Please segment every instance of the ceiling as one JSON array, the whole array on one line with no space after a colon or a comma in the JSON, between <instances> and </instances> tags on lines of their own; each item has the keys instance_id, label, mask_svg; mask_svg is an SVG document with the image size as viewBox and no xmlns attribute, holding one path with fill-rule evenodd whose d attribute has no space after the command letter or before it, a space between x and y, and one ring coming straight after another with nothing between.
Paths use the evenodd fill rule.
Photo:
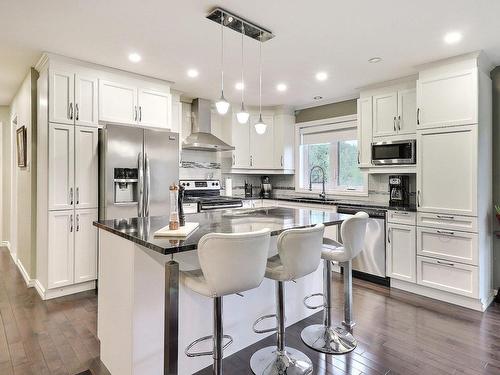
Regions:
<instances>
[{"instance_id":1,"label":"ceiling","mask_svg":"<svg viewBox=\"0 0 500 375\"><path fill-rule=\"evenodd\" d=\"M467 52L483 49L495 65L500 64L500 0L426 0L412 1L390 0L366 1L317 0L313 1L267 0L222 0L218 2L202 0L151 0L139 2L134 0L2 0L0 4L0 105L8 105L29 68L35 64L43 50L176 82L174 88L192 97L218 98L220 88L220 27L204 17L213 7L220 6L272 31L277 37L263 44L263 105L291 105L300 107L321 103L313 100L313 96L322 96L326 102L356 96L358 87L415 73L415 65ZM230 101L238 102L241 94L234 87L240 76L241 51L239 34L229 29L226 33L225 60L226 96ZM246 102L251 105L258 104L258 42L247 37L245 41ZM454 45L447 45L442 40L448 31L460 31L464 40ZM127 60L131 51L142 55L142 61L135 64ZM317 71L326 71L329 77L321 83L314 78ZM198 78L189 78L185 72L190 68L199 70ZM285 82L289 89L285 92L278 92L275 84ZM384 59L372 65L366 61L376 55Z\"/></svg>"}]
</instances>

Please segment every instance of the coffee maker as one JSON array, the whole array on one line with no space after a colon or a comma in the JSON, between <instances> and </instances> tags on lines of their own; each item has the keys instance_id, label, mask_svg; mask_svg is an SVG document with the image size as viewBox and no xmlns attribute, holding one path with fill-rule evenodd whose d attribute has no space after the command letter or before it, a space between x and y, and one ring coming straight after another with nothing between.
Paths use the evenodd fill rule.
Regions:
<instances>
[{"instance_id":1,"label":"coffee maker","mask_svg":"<svg viewBox=\"0 0 500 375\"><path fill-rule=\"evenodd\" d=\"M390 206L396 206L400 207L409 205L409 176L401 175L390 175L389 178L389 184L390 200L389 202Z\"/></svg>"},{"instance_id":2,"label":"coffee maker","mask_svg":"<svg viewBox=\"0 0 500 375\"><path fill-rule=\"evenodd\" d=\"M269 176L262 176L261 179L261 198L271 198L272 196L272 187L271 182Z\"/></svg>"}]
</instances>

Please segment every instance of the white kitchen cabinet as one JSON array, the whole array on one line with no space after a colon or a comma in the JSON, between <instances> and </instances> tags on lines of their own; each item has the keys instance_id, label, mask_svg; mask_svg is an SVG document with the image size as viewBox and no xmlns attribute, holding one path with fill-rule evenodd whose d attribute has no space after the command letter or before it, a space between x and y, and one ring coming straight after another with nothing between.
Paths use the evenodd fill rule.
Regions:
<instances>
[{"instance_id":1,"label":"white kitchen cabinet","mask_svg":"<svg viewBox=\"0 0 500 375\"><path fill-rule=\"evenodd\" d=\"M98 128L75 126L75 146L74 150L75 156L74 172L75 176L75 198L76 208L98 208Z\"/></svg>"},{"instance_id":2,"label":"white kitchen cabinet","mask_svg":"<svg viewBox=\"0 0 500 375\"><path fill-rule=\"evenodd\" d=\"M49 188L48 192L49 210L67 210L73 208L75 195L74 186L74 131L75 127L73 125L53 124L49 124L49 132L48 136L49 140L48 175L48 182Z\"/></svg>"},{"instance_id":3,"label":"white kitchen cabinet","mask_svg":"<svg viewBox=\"0 0 500 375\"><path fill-rule=\"evenodd\" d=\"M127 84L103 80L99 80L99 121L106 123L136 124L138 119L137 96L137 87Z\"/></svg>"},{"instance_id":4,"label":"white kitchen cabinet","mask_svg":"<svg viewBox=\"0 0 500 375\"><path fill-rule=\"evenodd\" d=\"M462 295L476 299L479 295L479 280L478 267L436 259L419 256L417 256L417 284L452 293Z\"/></svg>"},{"instance_id":5,"label":"white kitchen cabinet","mask_svg":"<svg viewBox=\"0 0 500 375\"><path fill-rule=\"evenodd\" d=\"M92 223L98 219L98 210L97 209L80 209L75 211L74 247L74 283L79 283L94 280L97 278L97 230Z\"/></svg>"},{"instance_id":6,"label":"white kitchen cabinet","mask_svg":"<svg viewBox=\"0 0 500 375\"><path fill-rule=\"evenodd\" d=\"M388 223L387 228L386 254L387 270L387 276L392 278L415 283L416 281L416 227L413 225L407 225Z\"/></svg>"},{"instance_id":7,"label":"white kitchen cabinet","mask_svg":"<svg viewBox=\"0 0 500 375\"><path fill-rule=\"evenodd\" d=\"M241 124L236 120L236 116L233 114L232 129L232 145L236 148L232 152L232 168L250 168L250 125L248 121L246 124Z\"/></svg>"},{"instance_id":8,"label":"white kitchen cabinet","mask_svg":"<svg viewBox=\"0 0 500 375\"><path fill-rule=\"evenodd\" d=\"M98 126L98 79L94 76L86 74L76 73L75 76L75 106L74 111L75 125L90 126Z\"/></svg>"},{"instance_id":9,"label":"white kitchen cabinet","mask_svg":"<svg viewBox=\"0 0 500 375\"><path fill-rule=\"evenodd\" d=\"M418 211L457 215L472 216L477 216L477 186L478 180L477 175L478 171L477 158L478 149L477 140L477 126L463 126L419 131L417 139L418 143L417 182L417 201Z\"/></svg>"},{"instance_id":10,"label":"white kitchen cabinet","mask_svg":"<svg viewBox=\"0 0 500 375\"><path fill-rule=\"evenodd\" d=\"M396 134L397 130L398 100L398 94L397 91L391 92L373 96L373 136L376 137L388 136Z\"/></svg>"},{"instance_id":11,"label":"white kitchen cabinet","mask_svg":"<svg viewBox=\"0 0 500 375\"><path fill-rule=\"evenodd\" d=\"M275 114L273 124L274 132L274 169L279 169L293 171L295 162L294 158L295 140L294 142L295 130L294 126L295 124L295 116L288 114Z\"/></svg>"},{"instance_id":12,"label":"white kitchen cabinet","mask_svg":"<svg viewBox=\"0 0 500 375\"><path fill-rule=\"evenodd\" d=\"M49 112L49 121L52 122L64 124L74 124L74 72L61 70L51 69L49 73L49 91L50 95Z\"/></svg>"},{"instance_id":13,"label":"white kitchen cabinet","mask_svg":"<svg viewBox=\"0 0 500 375\"><path fill-rule=\"evenodd\" d=\"M424 72L421 72L417 85L417 129L474 124L478 123L478 69L475 67L465 69L454 69Z\"/></svg>"},{"instance_id":14,"label":"white kitchen cabinet","mask_svg":"<svg viewBox=\"0 0 500 375\"><path fill-rule=\"evenodd\" d=\"M74 224L74 210L67 211L54 211L49 213L48 218L48 288L56 288L73 284L74 276Z\"/></svg>"},{"instance_id":15,"label":"white kitchen cabinet","mask_svg":"<svg viewBox=\"0 0 500 375\"><path fill-rule=\"evenodd\" d=\"M372 109L372 97L359 98L357 102L358 124L358 163L359 167L371 167L371 154L372 132L372 122L373 118Z\"/></svg>"},{"instance_id":16,"label":"white kitchen cabinet","mask_svg":"<svg viewBox=\"0 0 500 375\"><path fill-rule=\"evenodd\" d=\"M172 105L170 93L157 91L148 89L139 89L138 94L138 115L137 120L139 124L148 127L167 128L168 124L170 123L169 118L171 114L171 105Z\"/></svg>"},{"instance_id":17,"label":"white kitchen cabinet","mask_svg":"<svg viewBox=\"0 0 500 375\"><path fill-rule=\"evenodd\" d=\"M263 115L262 118L267 127L265 134L258 134L255 129L255 124L259 121L259 116L255 115L250 117L250 168L257 169L274 169L274 121L273 116Z\"/></svg>"},{"instance_id":18,"label":"white kitchen cabinet","mask_svg":"<svg viewBox=\"0 0 500 375\"><path fill-rule=\"evenodd\" d=\"M416 88L398 91L398 113L397 124L398 134L415 134L416 130Z\"/></svg>"}]
</instances>

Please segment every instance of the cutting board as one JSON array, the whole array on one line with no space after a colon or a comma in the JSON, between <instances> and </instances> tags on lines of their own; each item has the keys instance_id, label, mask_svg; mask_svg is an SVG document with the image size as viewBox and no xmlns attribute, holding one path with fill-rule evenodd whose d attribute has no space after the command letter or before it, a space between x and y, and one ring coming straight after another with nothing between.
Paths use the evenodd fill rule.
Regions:
<instances>
[{"instance_id":1,"label":"cutting board","mask_svg":"<svg viewBox=\"0 0 500 375\"><path fill-rule=\"evenodd\" d=\"M199 223L193 222L186 222L184 227L179 227L179 229L174 230L170 230L168 225L160 229L154 233L154 236L159 237L186 237L199 227Z\"/></svg>"}]
</instances>

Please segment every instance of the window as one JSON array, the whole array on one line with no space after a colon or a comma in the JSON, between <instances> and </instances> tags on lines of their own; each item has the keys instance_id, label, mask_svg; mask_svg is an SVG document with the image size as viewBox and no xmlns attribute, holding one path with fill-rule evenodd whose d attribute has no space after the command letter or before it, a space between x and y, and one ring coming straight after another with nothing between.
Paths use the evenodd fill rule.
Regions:
<instances>
[{"instance_id":1,"label":"window","mask_svg":"<svg viewBox=\"0 0 500 375\"><path fill-rule=\"evenodd\" d=\"M299 155L298 186L300 190L307 190L311 187L315 191L321 191L324 177L325 190L330 193L352 193L357 194L367 192L366 176L358 167L357 121L346 121L337 123L313 125L298 124L299 148Z\"/></svg>"}]
</instances>

